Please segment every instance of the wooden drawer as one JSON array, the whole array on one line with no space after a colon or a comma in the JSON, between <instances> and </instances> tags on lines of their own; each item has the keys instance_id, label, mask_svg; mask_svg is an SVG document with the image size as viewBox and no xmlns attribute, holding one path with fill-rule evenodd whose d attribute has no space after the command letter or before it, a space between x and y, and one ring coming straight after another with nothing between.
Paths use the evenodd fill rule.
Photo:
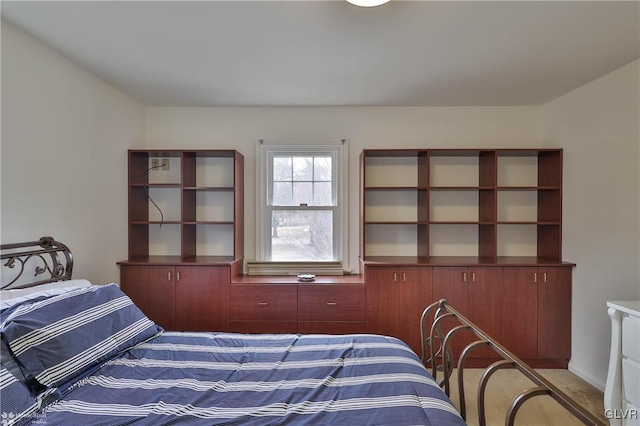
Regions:
<instances>
[{"instance_id":1,"label":"wooden drawer","mask_svg":"<svg viewBox=\"0 0 640 426\"><path fill-rule=\"evenodd\" d=\"M638 318L626 316L622 318L622 355L635 361L640 363L640 321Z\"/></svg>"},{"instance_id":2,"label":"wooden drawer","mask_svg":"<svg viewBox=\"0 0 640 426\"><path fill-rule=\"evenodd\" d=\"M299 311L298 320L302 322L309 321L365 321L365 285L332 285L306 284L298 286L298 305Z\"/></svg>"},{"instance_id":3,"label":"wooden drawer","mask_svg":"<svg viewBox=\"0 0 640 426\"><path fill-rule=\"evenodd\" d=\"M230 285L229 309L230 321L242 320L265 321L287 321L296 322L297 318L297 290L295 285L267 285L258 284L254 285Z\"/></svg>"},{"instance_id":4,"label":"wooden drawer","mask_svg":"<svg viewBox=\"0 0 640 426\"><path fill-rule=\"evenodd\" d=\"M622 358L622 376L623 398L635 406L640 406L640 364L636 363L633 361Z\"/></svg>"}]
</instances>

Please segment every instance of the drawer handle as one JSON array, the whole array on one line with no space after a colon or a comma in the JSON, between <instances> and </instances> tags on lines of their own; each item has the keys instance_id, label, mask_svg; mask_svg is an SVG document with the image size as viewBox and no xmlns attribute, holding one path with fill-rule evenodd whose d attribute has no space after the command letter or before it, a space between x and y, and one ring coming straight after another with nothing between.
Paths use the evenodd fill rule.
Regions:
<instances>
[{"instance_id":1,"label":"drawer handle","mask_svg":"<svg viewBox=\"0 0 640 426\"><path fill-rule=\"evenodd\" d=\"M329 306L337 306L337 302L327 302L325 303Z\"/></svg>"},{"instance_id":2,"label":"drawer handle","mask_svg":"<svg viewBox=\"0 0 640 426\"><path fill-rule=\"evenodd\" d=\"M266 306L270 303L266 302L258 302L256 303L260 306Z\"/></svg>"}]
</instances>

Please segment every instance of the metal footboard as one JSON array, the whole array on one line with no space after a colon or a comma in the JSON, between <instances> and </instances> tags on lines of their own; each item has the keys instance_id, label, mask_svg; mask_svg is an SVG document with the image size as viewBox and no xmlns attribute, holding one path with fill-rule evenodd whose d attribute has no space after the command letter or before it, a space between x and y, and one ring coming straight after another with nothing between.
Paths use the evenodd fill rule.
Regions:
<instances>
[{"instance_id":1,"label":"metal footboard","mask_svg":"<svg viewBox=\"0 0 640 426\"><path fill-rule=\"evenodd\" d=\"M422 362L437 380L439 371L443 377L438 382L448 396L450 393L450 378L453 371L454 355L450 343L454 336L464 330L470 330L478 339L465 347L458 358L457 375L460 413L466 421L466 410L464 384L464 367L469 354L481 347L490 347L502 360L496 361L485 369L478 386L478 420L480 426L486 426L485 405L485 394L488 381L496 371L506 368L516 368L536 386L524 390L514 397L508 409L505 421L506 426L513 425L518 411L526 401L537 396L546 395L552 398L585 425L606 425L568 396L492 338L452 307L447 300L443 299L425 308L421 318ZM445 333L441 324L449 318L455 320L458 324Z\"/></svg>"}]
</instances>

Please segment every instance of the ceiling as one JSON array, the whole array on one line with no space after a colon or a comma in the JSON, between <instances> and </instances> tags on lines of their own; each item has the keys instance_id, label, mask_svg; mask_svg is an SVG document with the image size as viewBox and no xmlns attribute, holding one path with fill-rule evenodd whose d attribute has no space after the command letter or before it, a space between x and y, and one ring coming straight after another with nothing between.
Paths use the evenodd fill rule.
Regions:
<instances>
[{"instance_id":1,"label":"ceiling","mask_svg":"<svg viewBox=\"0 0 640 426\"><path fill-rule=\"evenodd\" d=\"M30 34L84 68L148 106L448 106L541 105L640 57L640 3L636 1L530 1L392 1L376 8L360 8L339 0L301 1L2 1L2 19Z\"/></svg>"}]
</instances>

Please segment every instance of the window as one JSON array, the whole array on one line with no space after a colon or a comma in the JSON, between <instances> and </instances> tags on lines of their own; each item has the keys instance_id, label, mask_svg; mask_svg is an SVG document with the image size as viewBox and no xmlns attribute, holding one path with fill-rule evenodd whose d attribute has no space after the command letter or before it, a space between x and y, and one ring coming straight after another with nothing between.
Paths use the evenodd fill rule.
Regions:
<instances>
[{"instance_id":1,"label":"window","mask_svg":"<svg viewBox=\"0 0 640 426\"><path fill-rule=\"evenodd\" d=\"M300 262L312 264L319 262L342 262L346 236L346 193L345 189L346 163L344 156L347 151L345 140L337 144L327 145L286 145L259 143L257 163L259 167L257 174L257 257L259 262Z\"/></svg>"}]
</instances>

